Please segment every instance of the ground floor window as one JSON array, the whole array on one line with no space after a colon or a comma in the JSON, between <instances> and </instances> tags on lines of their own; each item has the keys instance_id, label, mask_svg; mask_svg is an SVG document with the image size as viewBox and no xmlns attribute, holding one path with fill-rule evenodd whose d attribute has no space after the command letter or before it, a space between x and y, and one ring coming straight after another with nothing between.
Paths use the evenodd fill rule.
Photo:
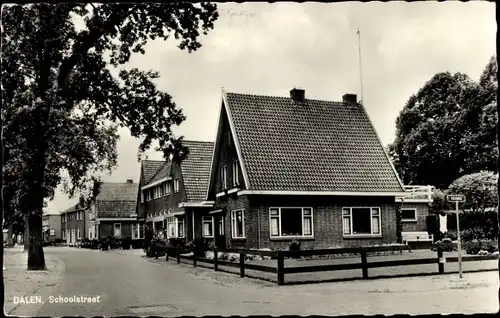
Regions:
<instances>
[{"instance_id":1,"label":"ground floor window","mask_svg":"<svg viewBox=\"0 0 500 318\"><path fill-rule=\"evenodd\" d=\"M143 239L144 237L144 225L139 223L133 223L132 226L132 239Z\"/></svg>"},{"instance_id":2,"label":"ground floor window","mask_svg":"<svg viewBox=\"0 0 500 318\"><path fill-rule=\"evenodd\" d=\"M94 239L93 230L93 226L90 226L88 230L89 239L91 240Z\"/></svg>"},{"instance_id":3,"label":"ground floor window","mask_svg":"<svg viewBox=\"0 0 500 318\"><path fill-rule=\"evenodd\" d=\"M401 211L401 217L402 221L417 221L417 212L415 208L402 208Z\"/></svg>"},{"instance_id":4,"label":"ground floor window","mask_svg":"<svg viewBox=\"0 0 500 318\"><path fill-rule=\"evenodd\" d=\"M381 225L380 208L376 207L351 207L342 209L343 229L343 235L354 235L359 234L372 235L376 235L381 234Z\"/></svg>"},{"instance_id":5,"label":"ground floor window","mask_svg":"<svg viewBox=\"0 0 500 318\"><path fill-rule=\"evenodd\" d=\"M231 211L231 223L232 237L235 238L245 238L245 219L244 210L235 210Z\"/></svg>"},{"instance_id":6,"label":"ground floor window","mask_svg":"<svg viewBox=\"0 0 500 318\"><path fill-rule=\"evenodd\" d=\"M170 217L166 219L167 225L167 237L170 238L182 238L184 237L185 227L184 229L185 224L184 219L179 218L175 217Z\"/></svg>"},{"instance_id":7,"label":"ground floor window","mask_svg":"<svg viewBox=\"0 0 500 318\"><path fill-rule=\"evenodd\" d=\"M63 229L62 234L62 239L66 239L66 233Z\"/></svg>"},{"instance_id":8,"label":"ground floor window","mask_svg":"<svg viewBox=\"0 0 500 318\"><path fill-rule=\"evenodd\" d=\"M202 219L202 225L203 233L203 237L210 238L214 237L214 221L213 216L203 216Z\"/></svg>"},{"instance_id":9,"label":"ground floor window","mask_svg":"<svg viewBox=\"0 0 500 318\"><path fill-rule=\"evenodd\" d=\"M291 236L302 236L309 237L313 236L313 208L270 208L270 234L272 237Z\"/></svg>"},{"instance_id":10,"label":"ground floor window","mask_svg":"<svg viewBox=\"0 0 500 318\"><path fill-rule=\"evenodd\" d=\"M77 228L77 239L80 240L81 238L81 233L80 228Z\"/></svg>"},{"instance_id":11,"label":"ground floor window","mask_svg":"<svg viewBox=\"0 0 500 318\"><path fill-rule=\"evenodd\" d=\"M121 223L114 223L114 237L119 238L121 238Z\"/></svg>"},{"instance_id":12,"label":"ground floor window","mask_svg":"<svg viewBox=\"0 0 500 318\"><path fill-rule=\"evenodd\" d=\"M224 217L218 217L218 235L224 235Z\"/></svg>"}]
</instances>

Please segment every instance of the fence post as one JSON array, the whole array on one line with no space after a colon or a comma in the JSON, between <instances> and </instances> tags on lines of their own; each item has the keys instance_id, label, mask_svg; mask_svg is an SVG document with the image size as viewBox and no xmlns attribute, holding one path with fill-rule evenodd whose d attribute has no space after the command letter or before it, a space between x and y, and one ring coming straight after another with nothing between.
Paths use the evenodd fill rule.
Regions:
<instances>
[{"instance_id":1,"label":"fence post","mask_svg":"<svg viewBox=\"0 0 500 318\"><path fill-rule=\"evenodd\" d=\"M177 247L176 249L177 259L177 263L180 264L180 247Z\"/></svg>"},{"instance_id":2,"label":"fence post","mask_svg":"<svg viewBox=\"0 0 500 318\"><path fill-rule=\"evenodd\" d=\"M443 250L441 246L440 245L437 249L438 263L438 273L440 274L444 274L444 261L445 259L443 255Z\"/></svg>"},{"instance_id":3,"label":"fence post","mask_svg":"<svg viewBox=\"0 0 500 318\"><path fill-rule=\"evenodd\" d=\"M277 251L277 275L278 285L284 285L284 256L282 251Z\"/></svg>"},{"instance_id":4,"label":"fence post","mask_svg":"<svg viewBox=\"0 0 500 318\"><path fill-rule=\"evenodd\" d=\"M240 254L239 258L240 264L240 277L245 277L245 254L241 253Z\"/></svg>"},{"instance_id":5,"label":"fence post","mask_svg":"<svg viewBox=\"0 0 500 318\"><path fill-rule=\"evenodd\" d=\"M214 271L218 271L218 252L216 247L214 250Z\"/></svg>"},{"instance_id":6,"label":"fence post","mask_svg":"<svg viewBox=\"0 0 500 318\"><path fill-rule=\"evenodd\" d=\"M363 279L367 279L368 278L368 274L367 257L367 253L365 250L361 250L361 257L362 269L362 273Z\"/></svg>"}]
</instances>

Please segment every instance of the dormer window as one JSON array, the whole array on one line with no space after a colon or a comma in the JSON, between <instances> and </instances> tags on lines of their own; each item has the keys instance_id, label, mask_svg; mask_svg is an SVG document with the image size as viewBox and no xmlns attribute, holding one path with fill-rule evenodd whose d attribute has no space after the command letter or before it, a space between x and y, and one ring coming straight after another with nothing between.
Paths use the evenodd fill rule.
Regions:
<instances>
[{"instance_id":1,"label":"dormer window","mask_svg":"<svg viewBox=\"0 0 500 318\"><path fill-rule=\"evenodd\" d=\"M180 183L179 179L175 179L174 182L174 193L178 193L180 189Z\"/></svg>"},{"instance_id":2,"label":"dormer window","mask_svg":"<svg viewBox=\"0 0 500 318\"><path fill-rule=\"evenodd\" d=\"M221 182L222 190L228 189L227 188L227 166L225 165L224 164L221 168Z\"/></svg>"},{"instance_id":3,"label":"dormer window","mask_svg":"<svg viewBox=\"0 0 500 318\"><path fill-rule=\"evenodd\" d=\"M239 186L239 164L237 159L235 162L234 160L232 167L232 171L233 175L232 176L233 182L233 186L235 187Z\"/></svg>"}]
</instances>

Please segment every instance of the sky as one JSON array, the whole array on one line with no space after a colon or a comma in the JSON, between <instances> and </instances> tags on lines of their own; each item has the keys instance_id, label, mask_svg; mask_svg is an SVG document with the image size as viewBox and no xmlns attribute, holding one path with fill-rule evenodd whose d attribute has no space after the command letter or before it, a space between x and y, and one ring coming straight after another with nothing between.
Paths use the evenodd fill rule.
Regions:
<instances>
[{"instance_id":1,"label":"sky","mask_svg":"<svg viewBox=\"0 0 500 318\"><path fill-rule=\"evenodd\" d=\"M196 52L181 51L175 39L151 41L146 47L146 55L134 55L127 66L158 71L161 77L157 82L160 89L170 94L188 119L173 131L189 140L214 141L222 91L280 96L289 96L289 90L295 87L305 89L306 99L341 100L344 93L354 93L361 99L359 51L357 32L359 27L362 64L363 103L384 145L393 141L395 134L395 121L408 98L439 72L462 72L477 80L489 59L496 51L495 43L496 35L495 4L486 2L410 2L369 3L352 2L331 4L315 3L234 3L218 4L220 16L213 30L199 38L203 46ZM118 166L111 175L102 176L104 182L124 182L127 178L139 182L140 164L137 160L138 140L130 136L128 129L121 129L118 147ZM47 208L48 212L59 212L76 203L77 199L71 199L59 189ZM148 152L148 159L163 160L160 153Z\"/></svg>"}]
</instances>

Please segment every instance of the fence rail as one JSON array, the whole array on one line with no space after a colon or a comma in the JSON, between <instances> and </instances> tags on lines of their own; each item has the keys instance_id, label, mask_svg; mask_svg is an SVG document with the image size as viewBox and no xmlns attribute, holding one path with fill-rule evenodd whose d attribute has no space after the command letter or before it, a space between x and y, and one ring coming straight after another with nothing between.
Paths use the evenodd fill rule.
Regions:
<instances>
[{"instance_id":1,"label":"fence rail","mask_svg":"<svg viewBox=\"0 0 500 318\"><path fill-rule=\"evenodd\" d=\"M170 255L175 254L178 264L183 260L191 260L194 267L199 263L205 263L213 265L213 270L218 271L220 266L224 266L238 268L241 278L246 276L245 269L252 270L276 274L276 281L278 285L285 285L285 274L309 273L313 272L336 271L361 269L362 279L369 279L368 269L375 268L430 264L438 264L436 274L444 274L444 263L454 263L458 262L458 257L444 257L442 245L436 244L416 244L414 245L377 246L371 247L345 248L324 249L318 250L286 251L269 251L237 249L229 249L221 250L214 248L208 250L214 252L214 258L210 259L199 257L192 255L182 255L180 248L166 248L166 259L168 262ZM353 254L361 258L359 263L312 265L285 267L285 259L316 256L333 255L343 255L345 254ZM382 252L390 252L420 250L427 250L434 247L437 255L433 258L405 259L381 261L369 261L368 256L373 253ZM246 255L254 255L270 257L276 260L276 266L272 266L248 263L246 260ZM498 255L470 255L462 256L462 262L493 260L500 259ZM239 255L239 262L233 262L219 259L219 253L234 253ZM451 245L456 248L456 243Z\"/></svg>"}]
</instances>

